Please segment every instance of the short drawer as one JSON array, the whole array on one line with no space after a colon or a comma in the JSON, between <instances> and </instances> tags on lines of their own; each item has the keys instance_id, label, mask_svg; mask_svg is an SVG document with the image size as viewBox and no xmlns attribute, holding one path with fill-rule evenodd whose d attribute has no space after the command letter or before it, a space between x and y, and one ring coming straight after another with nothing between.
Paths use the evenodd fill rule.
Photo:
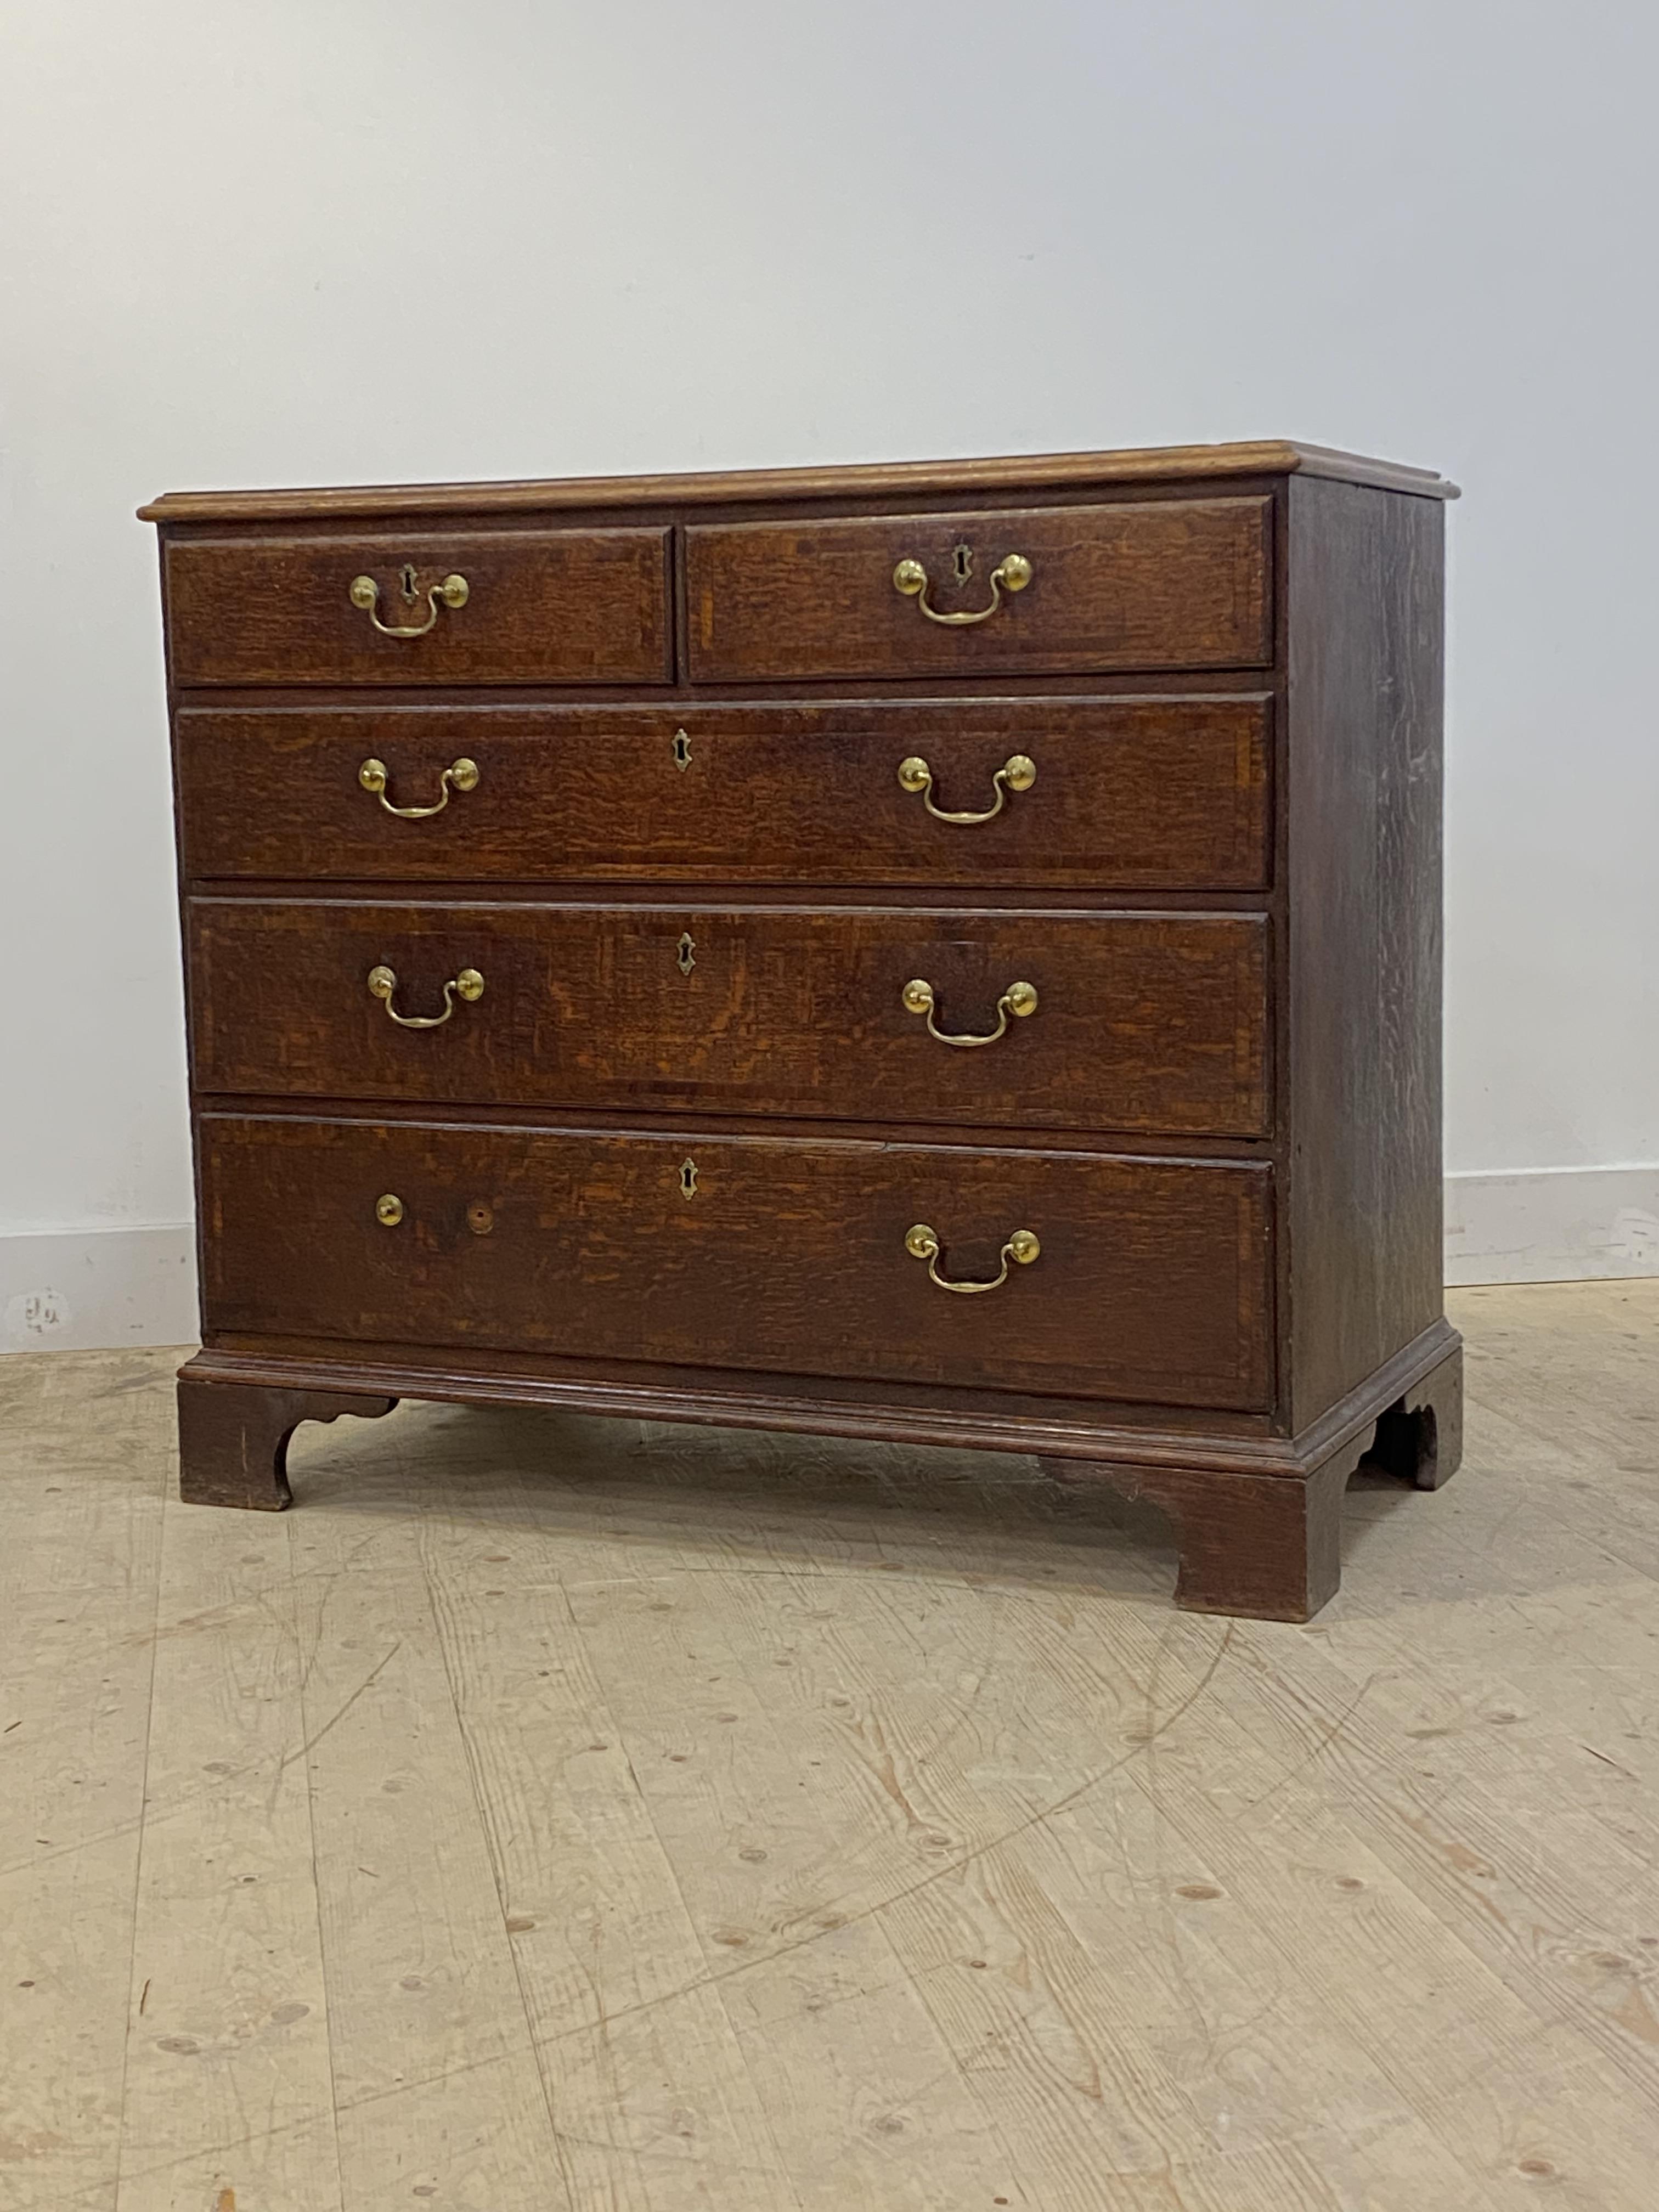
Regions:
<instances>
[{"instance_id":1,"label":"short drawer","mask_svg":"<svg viewBox=\"0 0 1659 2212\"><path fill-rule=\"evenodd\" d=\"M1267 1131L1267 925L1258 915L617 905L225 899L191 902L190 968L195 1082L202 1093L580 1108L641 1106L747 1115L1255 1137Z\"/></svg>"},{"instance_id":2,"label":"short drawer","mask_svg":"<svg viewBox=\"0 0 1659 2212\"><path fill-rule=\"evenodd\" d=\"M207 1115L198 1124L207 1330L211 1334L293 1335L893 1380L1224 1408L1261 1409L1269 1395L1270 1170L1262 1166L853 1143ZM957 1295L934 1283L995 1282L983 1295Z\"/></svg>"},{"instance_id":3,"label":"short drawer","mask_svg":"<svg viewBox=\"0 0 1659 2212\"><path fill-rule=\"evenodd\" d=\"M657 528L177 540L167 546L165 574L172 673L178 686L269 684L661 684L672 677L666 532Z\"/></svg>"},{"instance_id":4,"label":"short drawer","mask_svg":"<svg viewBox=\"0 0 1659 2212\"><path fill-rule=\"evenodd\" d=\"M930 677L1265 666L1272 658L1268 499L1244 496L815 521L694 526L686 531L690 675L695 681Z\"/></svg>"},{"instance_id":5,"label":"short drawer","mask_svg":"<svg viewBox=\"0 0 1659 2212\"><path fill-rule=\"evenodd\" d=\"M429 881L636 879L924 886L952 884L1250 890L1268 881L1270 702L1248 696L638 708L582 707L179 708L175 722L184 869L194 878Z\"/></svg>"}]
</instances>

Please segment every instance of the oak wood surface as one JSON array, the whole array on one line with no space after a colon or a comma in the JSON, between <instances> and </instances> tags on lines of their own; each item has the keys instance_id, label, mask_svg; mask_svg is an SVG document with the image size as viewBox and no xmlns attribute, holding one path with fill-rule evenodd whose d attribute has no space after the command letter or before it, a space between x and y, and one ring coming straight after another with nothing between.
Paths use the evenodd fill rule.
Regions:
<instances>
[{"instance_id":1,"label":"oak wood surface","mask_svg":"<svg viewBox=\"0 0 1659 2212\"><path fill-rule=\"evenodd\" d=\"M1042 1480L1020 1458L419 1404L297 1433L295 1514L208 1514L173 1497L173 1349L0 1359L0 2099L5 2197L22 2212L201 2212L442 2204L774 2212L801 2203L937 2212L941 2172L958 2201L1094 2212L1493 2212L1549 2202L1586 2212L1648 2212L1659 2153L1653 1935L1659 1931L1659 1501L1652 1479L1659 1285L1638 1281L1453 1292L1469 1341L1470 1456L1456 1483L1429 1498L1362 1470L1345 1501L1343 1589L1310 1630L1170 1613L1174 1553L1158 1514Z\"/></svg>"},{"instance_id":2,"label":"oak wood surface","mask_svg":"<svg viewBox=\"0 0 1659 2212\"><path fill-rule=\"evenodd\" d=\"M482 655L441 665L423 639L381 641L407 677L341 663L338 629L185 682L173 660L184 902L217 931L270 935L272 915L328 915L330 936L397 913L411 947L395 1005L435 1012L448 966L483 963L446 939L449 916L514 915L479 1004L418 1038L383 1025L356 1051L331 1028L319 937L292 925L296 972L192 941L185 957L197 1107L264 1127L286 1097L315 1129L357 1126L372 1097L384 1144L419 1145L422 1113L453 1121L440 1149L538 1146L543 1115L578 1146L721 1144L833 1158L948 1158L957 1186L1017 1163L1079 1175L1254 1176L1261 1288L1231 1311L1248 1337L1198 1389L1106 1364L1028 1382L988 1337L970 1366L908 1368L902 1315L883 1370L841 1364L823 1342L746 1370L716 1298L713 1340L629 1346L632 1316L581 1289L582 1319L609 1314L607 1340L519 1335L526 1279L504 1346L484 1346L448 1297L331 1336L287 1297L298 1257L262 1275L264 1226L237 1231L245 1328L216 1327L205 1380L260 1389L388 1389L409 1370L436 1391L733 1418L931 1440L968 1437L1137 1465L1117 1437L1140 1436L1158 1468L1201 1474L1221 1447L1267 1455L1249 1473L1304 1482L1393 1408L1389 1457L1425 1466L1425 1407L1395 1402L1455 1352L1435 1284L1437 900L1438 479L1301 448L1198 453L822 472L634 483L447 491L297 495L221 514L181 501L162 514L164 559L328 563L340 545L477 547L477 577L527 544L562 546L591 582L595 547L651 544L654 565L628 635L657 641L650 668ZM1053 771L987 825L905 823L895 777L865 847L800 764L840 743L867 773L897 731L927 753L946 803L1008 714L1079 717L1054 726L1090 762L1056 821L1023 803L1054 789ZM354 763L330 750L327 799L301 823L271 786L345 716L400 744L387 779L404 799L415 750L451 718L483 735L507 708L520 751L489 757L482 791L526 761L541 821L498 821L468 866L457 837L470 792L427 824L395 823L345 781ZM905 934L953 1032L984 1026L955 1008L1030 981L1040 1012L982 1054L934 1054L928 1096L905 1091L908 1046L863 1029L860 988ZM1182 935L1182 957L1137 975L1065 1053L1049 979L988 973L981 925L1093 947ZM741 915L745 935L717 1006L706 940L682 924L678 966L622 994L637 1015L549 1043L548 1007L598 1000L676 907L720 932ZM1273 1610L1261 1564L1289 1506L1267 1498L1235 1543L1214 1531L1210 1597ZM939 607L982 610L997 561L1021 550L1034 580L986 622L941 627L891 587L894 560L925 558ZM744 1249L775 1253L784 1225L826 1251L848 1207L833 1176L801 1190ZM414 873L325 873L374 864L338 811L349 798L385 832L431 838ZM718 839L690 794L705 762L729 791L757 729L757 775ZM561 967L520 992L526 913L556 916ZM1280 1545L1279 1589L1322 1589L1313 1538L1325 1515ZM1224 989L1204 990L1195 955L1228 933L1259 946ZM198 708L238 719L202 791L198 771ZM594 769L549 793L559 734L580 726ZM1237 716L1225 805L1218 725L1202 740L1188 699ZM277 873L193 874L192 842L216 817L218 865ZM470 1054L475 1072L426 1101L407 1071L450 1073ZM562 876L547 831L583 812ZM1113 1255L1142 1269L1140 1319L1153 1257L1132 1237ZM800 1010L784 988L805 964L821 988ZM659 804L662 738L684 791ZM282 1216L274 1180L255 1209L261 1224ZM206 1260L223 1259L203 1188ZM245 844L249 798L270 836ZM1164 1359L1188 1360L1176 1315ZM447 609L432 635L465 635Z\"/></svg>"},{"instance_id":3,"label":"oak wood surface","mask_svg":"<svg viewBox=\"0 0 1659 2212\"><path fill-rule=\"evenodd\" d=\"M1443 510L1347 484L1307 482L1292 487L1288 537L1291 620L1286 708L1287 967L1284 1016L1291 1048L1285 1107L1296 1164L1286 1191L1287 1373L1291 1425L1301 1428L1442 1310L1441 847Z\"/></svg>"},{"instance_id":4,"label":"oak wood surface","mask_svg":"<svg viewBox=\"0 0 1659 2212\"><path fill-rule=\"evenodd\" d=\"M992 1382L939 1384L668 1364L627 1358L365 1340L345 1346L332 1338L216 1329L180 1376L264 1389L366 1392L462 1404L513 1404L529 1408L987 1450L1030 1452L1116 1467L1304 1480L1351 1443L1364 1451L1381 1418L1439 1369L1452 1369L1462 1340L1443 1319L1300 1436L1285 1437L1267 1413L1022 1392Z\"/></svg>"},{"instance_id":5,"label":"oak wood surface","mask_svg":"<svg viewBox=\"0 0 1659 2212\"><path fill-rule=\"evenodd\" d=\"M886 913L878 909L553 905L199 899L191 904L193 1066L198 1091L580 1106L628 1100L658 1109L1256 1136L1266 1129L1266 930L1258 917L1237 915ZM483 994L428 1031L399 1027L366 980L382 963L398 977L391 1007L420 1019L443 1014L445 984L469 968L484 977ZM947 1047L902 1000L911 980L933 985L934 1027L946 1035L1002 1036L988 1045ZM1020 981L1037 990L1035 1012L1001 1017L1001 996Z\"/></svg>"},{"instance_id":6,"label":"oak wood surface","mask_svg":"<svg viewBox=\"0 0 1659 2212\"><path fill-rule=\"evenodd\" d=\"M1132 1499L1143 1498L1168 1515L1173 1527L1179 1562L1175 1595L1176 1604L1197 1611L1305 1623L1334 1595L1340 1577L1340 1524L1343 1491L1362 1450L1358 1443L1302 1482L1249 1474L1219 1480L1188 1468L1152 1474L1135 1468L1119 1470L1117 1486Z\"/></svg>"},{"instance_id":7,"label":"oak wood surface","mask_svg":"<svg viewBox=\"0 0 1659 2212\"><path fill-rule=\"evenodd\" d=\"M393 1340L955 1383L994 1373L1002 1388L1253 1410L1267 1403L1270 1175L1260 1165L945 1151L868 1144L605 1135L206 1114L199 1127L206 1328ZM948 1294L905 1249L906 1232L919 1222L937 1231L947 1278L989 1279L1013 1231L1034 1231L1042 1254L988 1295ZM397 1226L381 1226L375 1204L386 1193L402 1202Z\"/></svg>"},{"instance_id":8,"label":"oak wood surface","mask_svg":"<svg viewBox=\"0 0 1659 2212\"><path fill-rule=\"evenodd\" d=\"M701 682L788 678L956 677L969 673L1079 672L1115 668L1257 667L1271 660L1270 501L1259 497L690 526L685 532L689 676ZM990 578L1000 562L1015 551L1029 557L1033 577L1019 593L1005 592L989 619L958 628L928 620L920 600L895 590L896 564L918 559L930 577L929 601L939 614L982 611L994 604ZM972 574L957 582L957 549L971 555Z\"/></svg>"},{"instance_id":9,"label":"oak wood surface","mask_svg":"<svg viewBox=\"0 0 1659 2212\"><path fill-rule=\"evenodd\" d=\"M172 677L176 686L243 684L410 685L465 683L664 683L672 674L666 532L649 527L582 531L414 533L283 539L202 539L166 547L165 570ZM429 589L453 572L465 576L470 595L459 609L442 605L427 633L410 639L383 636L349 595L354 579L368 574L380 585L380 621L411 627L428 621ZM407 566L416 572L416 596L407 599L399 576Z\"/></svg>"},{"instance_id":10,"label":"oak wood surface","mask_svg":"<svg viewBox=\"0 0 1659 2212\"><path fill-rule=\"evenodd\" d=\"M1389 1473L1424 1490L1441 1488L1462 1464L1463 1444L1463 1363L1461 1351L1419 1378L1380 1418L1369 1458Z\"/></svg>"},{"instance_id":11,"label":"oak wood surface","mask_svg":"<svg viewBox=\"0 0 1659 2212\"><path fill-rule=\"evenodd\" d=\"M1144 1498L1170 1516L1179 1557L1176 1602L1194 1610L1300 1622L1309 1620L1335 1595L1340 1577L1340 1526L1344 1491L1360 1466L1421 1488L1438 1488L1455 1472L1461 1461L1464 1355L1460 1344L1414 1380L1399 1398L1357 1430L1346 1425L1327 1449L1310 1437L1300 1441L1307 1462L1298 1480L1242 1468L1223 1474L1194 1466L1158 1468L1133 1459L1119 1464L1044 1459L1044 1470L1071 1484L1103 1480L1129 1502Z\"/></svg>"},{"instance_id":12,"label":"oak wood surface","mask_svg":"<svg viewBox=\"0 0 1659 2212\"><path fill-rule=\"evenodd\" d=\"M184 1373L179 1383L178 1419L181 1498L189 1503L280 1511L292 1501L285 1463L289 1441L302 1420L330 1421L345 1415L373 1419L392 1412L396 1401L392 1397L276 1389L234 1388Z\"/></svg>"},{"instance_id":13,"label":"oak wood surface","mask_svg":"<svg viewBox=\"0 0 1659 2212\"><path fill-rule=\"evenodd\" d=\"M1122 701L1060 699L773 705L668 704L660 708L532 707L181 708L175 720L184 866L191 877L339 880L484 878L773 882L1249 890L1267 884L1270 706L1261 696ZM1016 752L1033 761L1037 780L982 824L942 823L896 778L902 761L920 756L934 774L933 804L945 811L982 811L995 803L994 774ZM476 762L480 780L428 820L394 820L358 780L368 758L384 761L392 805L431 806L442 796L441 773L459 757Z\"/></svg>"},{"instance_id":14,"label":"oak wood surface","mask_svg":"<svg viewBox=\"0 0 1659 2212\"><path fill-rule=\"evenodd\" d=\"M167 524L440 512L520 513L577 507L714 504L842 496L890 499L934 493L994 493L1033 487L1183 483L1194 479L1280 476L1298 472L1376 484L1423 496L1455 499L1459 489L1435 472L1304 443L1265 441L1082 453L481 483L174 492L167 494L137 510L142 520Z\"/></svg>"}]
</instances>

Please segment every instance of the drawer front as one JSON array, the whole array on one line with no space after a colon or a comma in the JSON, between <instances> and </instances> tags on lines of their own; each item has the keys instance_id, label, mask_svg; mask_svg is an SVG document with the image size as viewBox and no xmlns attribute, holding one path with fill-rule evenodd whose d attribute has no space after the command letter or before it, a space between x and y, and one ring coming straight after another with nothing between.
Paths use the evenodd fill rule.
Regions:
<instances>
[{"instance_id":1,"label":"drawer front","mask_svg":"<svg viewBox=\"0 0 1659 2212\"><path fill-rule=\"evenodd\" d=\"M924 1382L1255 1410L1268 1402L1270 1170L1242 1163L1177 1163L935 1147L210 1116L199 1123L206 1321L210 1332L311 1336ZM934 1231L943 1278L993 1279L1013 1231L1030 1231L1041 1250L988 1295L953 1295L934 1286L906 1235L923 1224Z\"/></svg>"},{"instance_id":2,"label":"drawer front","mask_svg":"<svg viewBox=\"0 0 1659 2212\"><path fill-rule=\"evenodd\" d=\"M412 881L713 879L930 886L955 883L1189 890L1263 888L1268 878L1269 702L1251 697L657 708L180 708L175 721L185 869L194 877ZM441 811L392 815L390 806Z\"/></svg>"},{"instance_id":3,"label":"drawer front","mask_svg":"<svg viewBox=\"0 0 1659 2212\"><path fill-rule=\"evenodd\" d=\"M653 527L579 531L191 540L169 544L165 560L173 680L179 686L259 684L662 684L672 677L666 532ZM465 598L451 605L442 586L459 578ZM421 635L388 636L394 627Z\"/></svg>"},{"instance_id":4,"label":"drawer front","mask_svg":"<svg viewBox=\"0 0 1659 2212\"><path fill-rule=\"evenodd\" d=\"M196 1083L205 1093L623 1108L1254 1137L1266 1132L1266 922L1253 915L837 910L204 899L192 902L191 964ZM392 971L389 1000L371 992L375 970ZM995 1039L978 1045L945 1044L934 1033ZM483 987L471 1000L461 989L470 971Z\"/></svg>"},{"instance_id":5,"label":"drawer front","mask_svg":"<svg viewBox=\"0 0 1659 2212\"><path fill-rule=\"evenodd\" d=\"M696 680L891 678L1261 666L1271 659L1268 499L1250 497L688 528L686 532L690 676ZM925 592L899 590L895 580L915 582L918 565L927 579ZM1027 565L1030 581L1021 581L1012 556Z\"/></svg>"}]
</instances>

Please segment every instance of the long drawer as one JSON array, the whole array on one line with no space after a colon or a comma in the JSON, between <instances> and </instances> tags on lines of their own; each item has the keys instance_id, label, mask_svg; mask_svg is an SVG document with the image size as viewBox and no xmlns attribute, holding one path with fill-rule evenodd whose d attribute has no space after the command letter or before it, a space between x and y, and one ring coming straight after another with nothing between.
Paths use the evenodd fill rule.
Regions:
<instances>
[{"instance_id":1,"label":"long drawer","mask_svg":"<svg viewBox=\"0 0 1659 2212\"><path fill-rule=\"evenodd\" d=\"M924 885L954 884L1257 890L1268 881L1269 702L1253 696L636 708L180 708L175 723L185 872L194 877L425 881L638 879Z\"/></svg>"},{"instance_id":2,"label":"long drawer","mask_svg":"<svg viewBox=\"0 0 1659 2212\"><path fill-rule=\"evenodd\" d=\"M1266 1133L1267 925L1259 915L629 905L206 898L191 902L190 972L196 1084L203 1093L659 1109L1249 1137Z\"/></svg>"},{"instance_id":3,"label":"long drawer","mask_svg":"<svg viewBox=\"0 0 1659 2212\"><path fill-rule=\"evenodd\" d=\"M695 681L927 677L1265 666L1273 658L1269 500L1260 496L693 526L686 531L689 673Z\"/></svg>"},{"instance_id":4,"label":"long drawer","mask_svg":"<svg viewBox=\"0 0 1659 2212\"><path fill-rule=\"evenodd\" d=\"M1259 1165L923 1146L205 1115L199 1124L205 1322L209 1333L314 1336L937 1383L1211 1407L1261 1409L1268 1401L1271 1170ZM963 1296L940 1284L997 1281L996 1289Z\"/></svg>"},{"instance_id":5,"label":"long drawer","mask_svg":"<svg viewBox=\"0 0 1659 2212\"><path fill-rule=\"evenodd\" d=\"M173 678L179 686L259 684L662 684L672 676L667 532L661 528L619 528L187 540L167 546L165 569Z\"/></svg>"}]
</instances>

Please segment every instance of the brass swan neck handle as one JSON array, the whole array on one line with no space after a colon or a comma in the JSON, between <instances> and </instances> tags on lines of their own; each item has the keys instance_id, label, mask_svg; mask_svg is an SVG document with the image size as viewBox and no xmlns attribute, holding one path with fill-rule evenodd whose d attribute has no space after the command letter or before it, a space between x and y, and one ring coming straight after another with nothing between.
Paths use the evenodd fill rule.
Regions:
<instances>
[{"instance_id":1,"label":"brass swan neck handle","mask_svg":"<svg viewBox=\"0 0 1659 2212\"><path fill-rule=\"evenodd\" d=\"M993 1044L1006 1033L1010 1017L1024 1018L1034 1014L1038 1006L1038 993L1030 982L1018 980L1010 984L997 1002L997 1025L990 1033L950 1034L939 1030L933 1018L937 1003L933 988L927 979L915 978L904 985L901 998L908 1012L926 1017L928 1033L939 1042L948 1046L969 1048Z\"/></svg>"},{"instance_id":2,"label":"brass swan neck handle","mask_svg":"<svg viewBox=\"0 0 1659 2212\"><path fill-rule=\"evenodd\" d=\"M939 1273L938 1263L943 1251L937 1232L927 1224L918 1224L908 1229L904 1240L906 1251L915 1259L927 1262L930 1281L939 1289L962 1295L982 1294L1000 1288L1008 1279L1010 1262L1022 1266L1030 1265L1040 1257L1041 1247L1036 1235L1026 1229L1014 1230L1001 1248L1000 1273L992 1279L951 1279Z\"/></svg>"},{"instance_id":3,"label":"brass swan neck handle","mask_svg":"<svg viewBox=\"0 0 1659 2212\"><path fill-rule=\"evenodd\" d=\"M903 596L915 599L922 614L933 623L946 626L969 626L985 622L998 611L1005 588L1011 595L1023 591L1031 582L1034 572L1030 561L1020 553L1009 553L992 572L988 580L992 592L991 604L981 610L941 613L929 604L927 595L930 580L923 563L911 557L899 561L892 574L893 588Z\"/></svg>"},{"instance_id":4,"label":"brass swan neck handle","mask_svg":"<svg viewBox=\"0 0 1659 2212\"><path fill-rule=\"evenodd\" d=\"M407 806L394 805L386 794L390 775L385 763L374 756L363 762L358 772L358 781L364 790L377 797L383 809L390 815L406 819L424 819L441 812L447 805L453 791L471 792L477 787L481 773L475 761L460 756L440 774L440 797L434 805Z\"/></svg>"},{"instance_id":5,"label":"brass swan neck handle","mask_svg":"<svg viewBox=\"0 0 1659 2212\"><path fill-rule=\"evenodd\" d=\"M406 1029L428 1030L441 1026L450 1019L455 1010L456 996L471 1004L483 994L484 979L477 969L467 966L443 984L444 1006L442 1012L434 1017L412 1017L398 1013L392 1003L398 980L395 970L383 963L373 967L368 975L368 988L372 996L381 1002L390 1019Z\"/></svg>"},{"instance_id":6,"label":"brass swan neck handle","mask_svg":"<svg viewBox=\"0 0 1659 2212\"><path fill-rule=\"evenodd\" d=\"M975 811L945 811L936 805L932 795L933 779L927 760L919 756L907 757L899 765L896 776L905 792L921 794L927 812L939 821L954 824L977 824L990 821L1002 811L1008 792L1027 792L1036 781L1037 768L1030 757L1018 752L1012 754L992 777L995 797L990 808Z\"/></svg>"},{"instance_id":7,"label":"brass swan neck handle","mask_svg":"<svg viewBox=\"0 0 1659 2212\"><path fill-rule=\"evenodd\" d=\"M412 625L388 624L381 620L378 611L380 591L375 578L365 574L354 578L348 590L352 605L368 612L375 631L386 637L403 640L419 638L431 632L437 622L441 605L458 610L465 605L471 592L466 578L458 574L451 574L428 589L428 615L424 622ZM404 597L413 602L417 597L413 568L404 570Z\"/></svg>"}]
</instances>

